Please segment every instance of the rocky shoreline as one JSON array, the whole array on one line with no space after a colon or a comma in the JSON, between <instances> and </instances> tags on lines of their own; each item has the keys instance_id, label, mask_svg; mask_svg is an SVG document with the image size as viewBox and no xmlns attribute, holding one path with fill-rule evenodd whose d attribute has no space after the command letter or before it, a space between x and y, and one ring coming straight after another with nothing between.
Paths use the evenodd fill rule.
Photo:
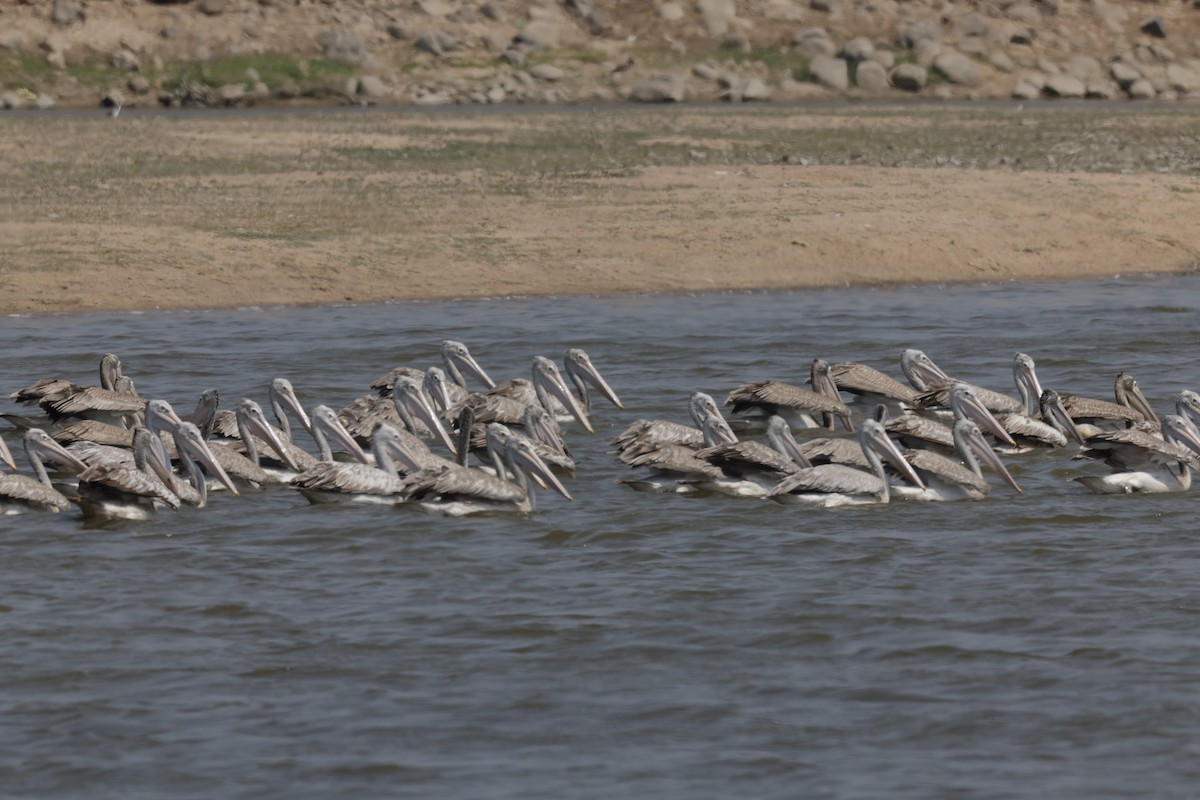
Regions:
<instances>
[{"instance_id":1,"label":"rocky shoreline","mask_svg":"<svg viewBox=\"0 0 1200 800\"><path fill-rule=\"evenodd\" d=\"M957 2L922 0L708 0L631 3L620 0L413 0L409 2L302 0L45 0L0 0L0 108L103 105L238 106L269 103L442 104L753 101L914 96L945 99L1064 98L1200 100L1200 0L1125 3L1096 0Z\"/></svg>"}]
</instances>

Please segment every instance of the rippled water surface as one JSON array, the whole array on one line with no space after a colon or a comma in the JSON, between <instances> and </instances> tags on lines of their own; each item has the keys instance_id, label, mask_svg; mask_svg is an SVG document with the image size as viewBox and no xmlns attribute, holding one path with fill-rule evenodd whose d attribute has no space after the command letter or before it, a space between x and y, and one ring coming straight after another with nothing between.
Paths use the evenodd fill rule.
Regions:
<instances>
[{"instance_id":1,"label":"rippled water surface","mask_svg":"<svg viewBox=\"0 0 1200 800\"><path fill-rule=\"evenodd\" d=\"M0 364L5 393L48 375L91 383L100 354L117 351L141 392L189 409L203 388L263 399L269 378L290 377L304 403L343 406L394 365L434 365L442 338L463 339L494 378L527 374L530 356L585 347L627 406L596 406L597 436L568 429L580 468L573 503L545 494L535 515L451 520L385 507L313 507L285 488L214 499L209 507L103 529L85 529L76 514L0 520L0 796L33 798L626 797L1191 797L1200 783L1200 544L1194 495L1094 497L1068 479L1084 469L1061 453L1008 459L1025 495L998 488L987 502L818 510L723 498L638 495L612 483L628 473L607 452L607 440L638 416L686 419L686 396L697 388L721 396L747 379L804 380L812 357L865 361L894 374L900 349L919 346L955 376L1011 392L1012 352L1030 352L1045 386L1105 397L1118 370L1130 369L1161 411L1179 388L1200 388L1197 279L1151 277L1092 283L593 299L483 300L433 304L7 318Z\"/></svg>"}]
</instances>

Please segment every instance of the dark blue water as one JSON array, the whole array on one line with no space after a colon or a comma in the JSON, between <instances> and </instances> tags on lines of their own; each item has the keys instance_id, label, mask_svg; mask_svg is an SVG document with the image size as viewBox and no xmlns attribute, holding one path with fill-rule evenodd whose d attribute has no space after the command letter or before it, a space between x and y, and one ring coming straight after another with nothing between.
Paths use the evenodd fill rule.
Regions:
<instances>
[{"instance_id":1,"label":"dark blue water","mask_svg":"<svg viewBox=\"0 0 1200 800\"><path fill-rule=\"evenodd\" d=\"M52 374L90 383L101 353L118 352L140 391L189 409L203 388L264 399L268 379L288 376L304 403L343 406L394 365L434 365L442 338L463 339L494 378L527 374L531 356L585 347L628 407L596 406L597 436L568 430L580 466L573 503L544 494L535 515L451 520L382 507L313 507L285 488L214 499L209 507L103 529L85 529L76 514L0 519L0 795L6 798L651 797L1193 797L1200 782L1200 540L1194 495L1097 498L1069 479L1087 468L1060 453L1010 457L1023 496L998 487L989 501L820 510L728 498L639 495L612 484L628 474L607 451L607 440L638 416L686 419L685 399L696 388L721 396L748 379L804 380L812 357L865 361L894 374L900 349L919 346L954 375L1010 392L1013 351L1032 354L1044 386L1105 398L1118 371L1131 370L1160 411L1200 377L1200 301L1195 277L1134 277L1106 282L602 299L511 299L369 306L7 318L0 339L5 393Z\"/></svg>"}]
</instances>

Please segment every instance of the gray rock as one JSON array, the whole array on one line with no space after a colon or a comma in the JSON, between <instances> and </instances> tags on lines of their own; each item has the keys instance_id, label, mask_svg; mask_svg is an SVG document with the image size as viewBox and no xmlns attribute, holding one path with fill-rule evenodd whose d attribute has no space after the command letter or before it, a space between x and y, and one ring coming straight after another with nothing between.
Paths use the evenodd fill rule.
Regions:
<instances>
[{"instance_id":1,"label":"gray rock","mask_svg":"<svg viewBox=\"0 0 1200 800\"><path fill-rule=\"evenodd\" d=\"M503 8L496 3L492 2L486 2L479 9L480 13L486 18L496 22L503 23L507 21L507 16ZM500 101L491 101L495 103Z\"/></svg>"},{"instance_id":2,"label":"gray rock","mask_svg":"<svg viewBox=\"0 0 1200 800\"><path fill-rule=\"evenodd\" d=\"M366 59L366 44L360 36L351 32L331 29L323 33L318 37L317 42L326 57L353 66L359 65Z\"/></svg>"},{"instance_id":3,"label":"gray rock","mask_svg":"<svg viewBox=\"0 0 1200 800\"><path fill-rule=\"evenodd\" d=\"M691 69L692 74L696 77L708 81L715 81L720 78L721 73L717 66L711 62L707 61L694 64Z\"/></svg>"},{"instance_id":4,"label":"gray rock","mask_svg":"<svg viewBox=\"0 0 1200 800\"><path fill-rule=\"evenodd\" d=\"M1084 97L1086 93L1086 87L1080 79L1072 75L1066 74L1057 74L1048 77L1043 88L1043 93L1050 97L1071 99Z\"/></svg>"},{"instance_id":5,"label":"gray rock","mask_svg":"<svg viewBox=\"0 0 1200 800\"><path fill-rule=\"evenodd\" d=\"M52 108L56 105L56 101L54 97L45 93L39 93L35 100L35 106L39 109L45 110Z\"/></svg>"},{"instance_id":6,"label":"gray rock","mask_svg":"<svg viewBox=\"0 0 1200 800\"><path fill-rule=\"evenodd\" d=\"M55 0L51 15L52 20L56 25L67 26L85 21L86 15L82 4L73 0Z\"/></svg>"},{"instance_id":7,"label":"gray rock","mask_svg":"<svg viewBox=\"0 0 1200 800\"><path fill-rule=\"evenodd\" d=\"M1093 78L1087 82L1085 97L1089 99L1093 99L1110 100L1115 98L1117 94L1117 87L1110 81L1103 78Z\"/></svg>"},{"instance_id":8,"label":"gray rock","mask_svg":"<svg viewBox=\"0 0 1200 800\"><path fill-rule=\"evenodd\" d=\"M858 64L855 75L856 85L869 92L877 92L885 90L888 86L888 80L885 68L876 61L868 60Z\"/></svg>"},{"instance_id":9,"label":"gray rock","mask_svg":"<svg viewBox=\"0 0 1200 800\"><path fill-rule=\"evenodd\" d=\"M387 95L387 88L383 81L378 77L373 75L364 75L358 79L357 94L372 98L380 98Z\"/></svg>"},{"instance_id":10,"label":"gray rock","mask_svg":"<svg viewBox=\"0 0 1200 800\"><path fill-rule=\"evenodd\" d=\"M846 91L849 87L848 65L843 59L827 56L817 56L810 61L809 71L814 81L823 86L838 91Z\"/></svg>"},{"instance_id":11,"label":"gray rock","mask_svg":"<svg viewBox=\"0 0 1200 800\"><path fill-rule=\"evenodd\" d=\"M1140 27L1141 32L1157 38L1166 38L1167 34L1165 22L1160 16L1152 16L1144 21Z\"/></svg>"},{"instance_id":12,"label":"gray rock","mask_svg":"<svg viewBox=\"0 0 1200 800\"><path fill-rule=\"evenodd\" d=\"M905 91L916 92L925 88L927 81L927 72L925 68L917 64L908 63L897 66L892 72L890 78L891 84L897 88Z\"/></svg>"},{"instance_id":13,"label":"gray rock","mask_svg":"<svg viewBox=\"0 0 1200 800\"><path fill-rule=\"evenodd\" d=\"M833 14L841 12L841 0L809 0L809 7L816 11Z\"/></svg>"},{"instance_id":14,"label":"gray rock","mask_svg":"<svg viewBox=\"0 0 1200 800\"><path fill-rule=\"evenodd\" d=\"M112 66L122 71L129 72L136 72L140 70L140 61L135 53L123 48L112 53L109 60Z\"/></svg>"},{"instance_id":15,"label":"gray rock","mask_svg":"<svg viewBox=\"0 0 1200 800\"><path fill-rule=\"evenodd\" d=\"M1123 62L1113 62L1110 66L1110 74L1113 79L1123 91L1127 91L1133 83L1142 78L1142 74L1139 70L1132 66Z\"/></svg>"},{"instance_id":16,"label":"gray rock","mask_svg":"<svg viewBox=\"0 0 1200 800\"><path fill-rule=\"evenodd\" d=\"M227 0L201 0L197 7L200 12L212 16L222 14L227 8Z\"/></svg>"},{"instance_id":17,"label":"gray rock","mask_svg":"<svg viewBox=\"0 0 1200 800\"><path fill-rule=\"evenodd\" d=\"M698 0L696 4L709 35L715 37L724 35L728 30L732 21L736 15L736 5L734 0Z\"/></svg>"},{"instance_id":18,"label":"gray rock","mask_svg":"<svg viewBox=\"0 0 1200 800\"><path fill-rule=\"evenodd\" d=\"M443 55L444 51L441 41L441 37L435 32L429 31L425 31L417 35L413 44L416 49L438 56Z\"/></svg>"},{"instance_id":19,"label":"gray rock","mask_svg":"<svg viewBox=\"0 0 1200 800\"><path fill-rule=\"evenodd\" d=\"M1069 58L1065 65L1065 71L1069 74L1085 82L1088 80L1101 74L1102 70L1102 66L1098 60L1089 56L1083 55L1076 55Z\"/></svg>"},{"instance_id":20,"label":"gray rock","mask_svg":"<svg viewBox=\"0 0 1200 800\"><path fill-rule=\"evenodd\" d=\"M737 89L743 102L764 102L770 99L770 90L764 81L756 77L749 77L742 81Z\"/></svg>"},{"instance_id":21,"label":"gray rock","mask_svg":"<svg viewBox=\"0 0 1200 800\"><path fill-rule=\"evenodd\" d=\"M826 31L822 28L816 28L797 33L793 38L793 50L800 55L810 59L820 56L833 56L837 50L836 45L830 40Z\"/></svg>"},{"instance_id":22,"label":"gray rock","mask_svg":"<svg viewBox=\"0 0 1200 800\"><path fill-rule=\"evenodd\" d=\"M1011 5L1005 10L1004 15L1009 19L1031 26L1037 26L1041 21L1041 17L1036 7L1030 3L1016 3Z\"/></svg>"},{"instance_id":23,"label":"gray rock","mask_svg":"<svg viewBox=\"0 0 1200 800\"><path fill-rule=\"evenodd\" d=\"M1022 79L1023 81L1035 87L1040 92L1045 87L1047 79L1046 75L1039 73L1031 73L1026 75Z\"/></svg>"},{"instance_id":24,"label":"gray rock","mask_svg":"<svg viewBox=\"0 0 1200 800\"><path fill-rule=\"evenodd\" d=\"M1011 73L1015 68L1013 61L1007 54L1001 51L995 51L989 55L988 60L992 67L997 70L1004 73Z\"/></svg>"},{"instance_id":25,"label":"gray rock","mask_svg":"<svg viewBox=\"0 0 1200 800\"><path fill-rule=\"evenodd\" d=\"M406 40L409 35L407 29L399 23L394 22L388 24L386 27L386 31L391 38L400 41Z\"/></svg>"},{"instance_id":26,"label":"gray rock","mask_svg":"<svg viewBox=\"0 0 1200 800\"><path fill-rule=\"evenodd\" d=\"M1013 31L1010 35L1009 40L1011 44L1027 46L1032 45L1036 38L1036 31L1032 28L1025 28Z\"/></svg>"},{"instance_id":27,"label":"gray rock","mask_svg":"<svg viewBox=\"0 0 1200 800\"><path fill-rule=\"evenodd\" d=\"M144 95L148 94L151 88L150 82L143 75L137 75L130 78L127 84L127 88L133 93L139 95Z\"/></svg>"},{"instance_id":28,"label":"gray rock","mask_svg":"<svg viewBox=\"0 0 1200 800\"><path fill-rule=\"evenodd\" d=\"M566 77L565 71L557 66L543 63L533 66L528 72L536 79L548 82L556 82L561 80Z\"/></svg>"},{"instance_id":29,"label":"gray rock","mask_svg":"<svg viewBox=\"0 0 1200 800\"><path fill-rule=\"evenodd\" d=\"M686 98L686 87L683 77L669 73L659 73L647 77L635 84L630 92L628 99L633 102L652 103L681 102Z\"/></svg>"},{"instance_id":30,"label":"gray rock","mask_svg":"<svg viewBox=\"0 0 1200 800\"><path fill-rule=\"evenodd\" d=\"M842 46L841 57L849 63L856 64L866 60L871 57L875 49L873 43L867 37L856 37L848 41Z\"/></svg>"},{"instance_id":31,"label":"gray rock","mask_svg":"<svg viewBox=\"0 0 1200 800\"><path fill-rule=\"evenodd\" d=\"M1027 80L1020 80L1013 89L1012 94L1012 99L1025 100L1032 100L1038 98L1041 92L1040 88L1034 85Z\"/></svg>"},{"instance_id":32,"label":"gray rock","mask_svg":"<svg viewBox=\"0 0 1200 800\"><path fill-rule=\"evenodd\" d=\"M934 68L950 82L954 84L971 87L978 86L982 81L982 73L977 64L967 56L956 52L949 52L939 55L934 61Z\"/></svg>"},{"instance_id":33,"label":"gray rock","mask_svg":"<svg viewBox=\"0 0 1200 800\"><path fill-rule=\"evenodd\" d=\"M10 90L0 93L0 109L10 110L23 108L26 103L25 98L15 91Z\"/></svg>"},{"instance_id":34,"label":"gray rock","mask_svg":"<svg viewBox=\"0 0 1200 800\"><path fill-rule=\"evenodd\" d=\"M1153 85L1150 81L1144 78L1140 78L1131 84L1126 90L1127 93L1131 99L1140 100L1154 99L1158 94Z\"/></svg>"},{"instance_id":35,"label":"gray rock","mask_svg":"<svg viewBox=\"0 0 1200 800\"><path fill-rule=\"evenodd\" d=\"M513 37L512 46L527 52L540 51L552 49L552 44L546 39L534 32L527 30L522 30Z\"/></svg>"},{"instance_id":36,"label":"gray rock","mask_svg":"<svg viewBox=\"0 0 1200 800\"><path fill-rule=\"evenodd\" d=\"M174 40L179 38L182 32L179 26L175 25L166 25L158 31L160 37L166 40Z\"/></svg>"},{"instance_id":37,"label":"gray rock","mask_svg":"<svg viewBox=\"0 0 1200 800\"><path fill-rule=\"evenodd\" d=\"M1181 94L1186 94L1200 89L1200 76L1192 70L1177 64L1169 64L1166 68L1166 77L1171 88Z\"/></svg>"},{"instance_id":38,"label":"gray rock","mask_svg":"<svg viewBox=\"0 0 1200 800\"><path fill-rule=\"evenodd\" d=\"M217 89L216 95L220 102L227 106L238 105L244 100L247 93L245 84L240 83L233 83L223 85Z\"/></svg>"},{"instance_id":39,"label":"gray rock","mask_svg":"<svg viewBox=\"0 0 1200 800\"><path fill-rule=\"evenodd\" d=\"M520 67L524 65L526 58L524 52L518 49L512 49L510 48L501 55L501 59L516 67Z\"/></svg>"},{"instance_id":40,"label":"gray rock","mask_svg":"<svg viewBox=\"0 0 1200 800\"><path fill-rule=\"evenodd\" d=\"M498 86L494 86L487 91L486 96L487 101L492 104L497 104L502 103L506 99L507 93L503 87Z\"/></svg>"},{"instance_id":41,"label":"gray rock","mask_svg":"<svg viewBox=\"0 0 1200 800\"><path fill-rule=\"evenodd\" d=\"M914 49L920 41L930 40L940 42L942 37L941 25L936 21L931 19L924 19L909 23L901 32L901 44L910 49Z\"/></svg>"},{"instance_id":42,"label":"gray rock","mask_svg":"<svg viewBox=\"0 0 1200 800\"><path fill-rule=\"evenodd\" d=\"M125 102L125 96L120 90L115 88L109 90L101 97L100 106L106 108L117 108L123 106Z\"/></svg>"},{"instance_id":43,"label":"gray rock","mask_svg":"<svg viewBox=\"0 0 1200 800\"><path fill-rule=\"evenodd\" d=\"M895 55L889 50L876 50L870 55L870 60L881 65L886 71L891 69L895 64Z\"/></svg>"},{"instance_id":44,"label":"gray rock","mask_svg":"<svg viewBox=\"0 0 1200 800\"><path fill-rule=\"evenodd\" d=\"M913 49L913 53L918 63L922 66L927 68L931 66L936 58L941 52L941 42L931 39L924 39L916 44Z\"/></svg>"},{"instance_id":45,"label":"gray rock","mask_svg":"<svg viewBox=\"0 0 1200 800\"><path fill-rule=\"evenodd\" d=\"M956 21L956 27L961 37L985 37L989 34L990 27L987 19L984 15L977 12L972 12L960 18Z\"/></svg>"}]
</instances>

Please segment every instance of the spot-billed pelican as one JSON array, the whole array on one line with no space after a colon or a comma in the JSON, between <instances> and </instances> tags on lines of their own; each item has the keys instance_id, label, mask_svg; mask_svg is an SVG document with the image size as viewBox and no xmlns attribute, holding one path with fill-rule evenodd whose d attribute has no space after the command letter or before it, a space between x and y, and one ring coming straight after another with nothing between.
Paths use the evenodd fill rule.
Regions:
<instances>
[{"instance_id":1,"label":"spot-billed pelican","mask_svg":"<svg viewBox=\"0 0 1200 800\"><path fill-rule=\"evenodd\" d=\"M882 424L873 419L867 419L860 425L859 442L870 466L870 472L839 464L827 464L800 470L784 478L769 492L769 497L779 502L820 505L827 507L880 503L887 503L890 498L890 487L882 462L887 461L915 486L924 488L925 484L889 437Z\"/></svg>"},{"instance_id":2,"label":"spot-billed pelican","mask_svg":"<svg viewBox=\"0 0 1200 800\"><path fill-rule=\"evenodd\" d=\"M781 416L793 427L801 428L822 426L832 429L834 416L838 418L847 430L853 430L850 409L839 399L838 390L831 377L829 364L821 359L814 359L811 368L811 381L813 390L790 384L772 380L747 383L730 392L724 404L731 407L734 415L749 413L765 418L775 415ZM822 423L816 423L815 416L823 417Z\"/></svg>"},{"instance_id":3,"label":"spot-billed pelican","mask_svg":"<svg viewBox=\"0 0 1200 800\"><path fill-rule=\"evenodd\" d=\"M767 437L769 444L748 440L733 442L723 442L696 452L696 457L718 468L722 477L716 480L702 478L689 482L698 489L741 497L764 498L784 477L801 469L813 466L798 446L788 423L779 416L771 416L767 424Z\"/></svg>"},{"instance_id":4,"label":"spot-billed pelican","mask_svg":"<svg viewBox=\"0 0 1200 800\"><path fill-rule=\"evenodd\" d=\"M87 387L62 379L40 379L30 386L13 392L9 397L26 406L39 403L45 398L53 396L62 397L82 390ZM111 391L115 389L117 380L122 376L121 362L115 354L107 353L101 359L99 367L100 388Z\"/></svg>"},{"instance_id":5,"label":"spot-billed pelican","mask_svg":"<svg viewBox=\"0 0 1200 800\"><path fill-rule=\"evenodd\" d=\"M952 427L955 450L960 460L955 460L930 450L909 450L904 452L905 457L928 487L922 490L907 484L893 486L892 491L900 498L912 500L979 500L989 495L990 487L983 475L980 461L987 465L1019 494L1022 490L980 431L978 424L971 419L957 419Z\"/></svg>"},{"instance_id":6,"label":"spot-billed pelican","mask_svg":"<svg viewBox=\"0 0 1200 800\"><path fill-rule=\"evenodd\" d=\"M618 454L628 450L649 450L667 444L682 444L696 449L705 446L702 429L706 419L713 416L721 418L721 412L714 399L708 394L696 391L690 396L688 404L689 413L694 422L693 426L662 419L651 420L637 419L609 442L617 447ZM737 437L730 430L726 441L736 441Z\"/></svg>"},{"instance_id":7,"label":"spot-billed pelican","mask_svg":"<svg viewBox=\"0 0 1200 800\"><path fill-rule=\"evenodd\" d=\"M553 400L557 400L589 433L594 433L594 429L587 415L567 387L557 366L544 356L535 356L532 363L532 385L537 401L553 415L554 411ZM470 395L462 404L471 406L479 423L497 422L508 425L519 425L522 421L526 404L519 399L499 394L485 393ZM456 408L453 413L457 414L460 409Z\"/></svg>"},{"instance_id":8,"label":"spot-billed pelican","mask_svg":"<svg viewBox=\"0 0 1200 800\"><path fill-rule=\"evenodd\" d=\"M60 464L77 473L87 469L86 465L40 429L28 429L24 435L25 452L34 474L33 478L17 474L8 474L0 477L0 514L11 515L32 511L62 512L71 508L68 499L52 485L43 462L50 461ZM5 462L15 469L11 454L0 438L0 454Z\"/></svg>"},{"instance_id":9,"label":"spot-billed pelican","mask_svg":"<svg viewBox=\"0 0 1200 800\"><path fill-rule=\"evenodd\" d=\"M1097 459L1120 471L1104 476L1081 476L1074 479L1096 494L1157 493L1186 491L1191 488L1192 470L1200 467L1200 439L1195 430L1179 415L1171 414L1161 417L1163 439L1142 430L1128 429L1098 433L1087 439L1087 448L1080 453L1082 457Z\"/></svg>"},{"instance_id":10,"label":"spot-billed pelican","mask_svg":"<svg viewBox=\"0 0 1200 800\"><path fill-rule=\"evenodd\" d=\"M1162 423L1142 392L1136 380L1128 373L1122 372L1117 375L1114 384L1115 402L1067 394L1060 395L1064 409L1078 426L1084 426L1085 435L1102 431L1131 427L1145 421L1157 426Z\"/></svg>"},{"instance_id":11,"label":"spot-billed pelican","mask_svg":"<svg viewBox=\"0 0 1200 800\"><path fill-rule=\"evenodd\" d=\"M374 464L336 462L324 459L291 479L290 485L300 491L311 504L336 503L361 503L395 505L403 502L404 481L398 473L394 460L398 448L402 447L399 430L382 422L372 436L372 451ZM347 447L352 443L357 447L357 443L341 426L331 409L328 413L314 411L313 420L314 432L318 431Z\"/></svg>"}]
</instances>

